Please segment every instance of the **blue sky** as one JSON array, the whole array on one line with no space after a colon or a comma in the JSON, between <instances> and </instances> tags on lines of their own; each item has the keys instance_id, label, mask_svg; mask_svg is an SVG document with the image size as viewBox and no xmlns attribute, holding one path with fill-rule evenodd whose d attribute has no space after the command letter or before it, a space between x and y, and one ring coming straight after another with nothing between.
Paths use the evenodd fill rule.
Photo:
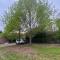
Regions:
<instances>
[{"instance_id":1,"label":"blue sky","mask_svg":"<svg viewBox=\"0 0 60 60\"><path fill-rule=\"evenodd\" d=\"M4 16L3 15L4 13L8 8L10 6L16 1L18 0L0 0L0 16ZM60 11L60 0L49 0L49 2L52 1L53 2L53 6L54 4L58 12L59 9ZM3 24L0 19L0 30L3 30L4 26L3 28ZM0 18L1 20L1 17Z\"/></svg>"},{"instance_id":2,"label":"blue sky","mask_svg":"<svg viewBox=\"0 0 60 60\"><path fill-rule=\"evenodd\" d=\"M3 30L4 26L3 28L3 24L1 20L1 15L2 17L4 13L8 8L9 7L16 1L14 0L0 0L0 30Z\"/></svg>"}]
</instances>

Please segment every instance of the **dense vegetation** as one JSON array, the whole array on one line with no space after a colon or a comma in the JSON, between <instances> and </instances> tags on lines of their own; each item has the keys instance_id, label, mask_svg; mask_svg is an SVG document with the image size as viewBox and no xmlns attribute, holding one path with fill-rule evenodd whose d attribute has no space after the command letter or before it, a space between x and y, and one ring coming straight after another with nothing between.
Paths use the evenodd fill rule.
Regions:
<instances>
[{"instance_id":1,"label":"dense vegetation","mask_svg":"<svg viewBox=\"0 0 60 60\"><path fill-rule=\"evenodd\" d=\"M54 42L58 41L59 42L60 37L59 39L60 36L59 31L60 31L59 27L60 29L60 25L58 21L60 20L59 18L58 20L55 16L55 19L53 13L56 11L53 11L53 10L48 2L48 0L41 0L43 1L39 0L38 1L36 0L19 0L19 1L13 4L10 8L8 12L5 12L4 18L5 26L4 32L3 35L5 37L9 40L16 40L18 37L19 36L21 37L19 39L22 37L20 33L22 32L20 31L26 32L28 33L24 34L26 35L24 36L29 38L30 45L31 43L31 41L34 40L39 40L41 43L41 39L43 42L51 42L56 41ZM17 34L13 33L16 31L19 31L19 33ZM27 4L28 3L30 4Z\"/></svg>"}]
</instances>

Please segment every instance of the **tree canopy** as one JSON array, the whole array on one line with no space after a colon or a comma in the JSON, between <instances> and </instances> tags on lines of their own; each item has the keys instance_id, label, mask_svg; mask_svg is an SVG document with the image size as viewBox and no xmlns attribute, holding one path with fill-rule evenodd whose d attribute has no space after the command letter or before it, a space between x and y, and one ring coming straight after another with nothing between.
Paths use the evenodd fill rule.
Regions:
<instances>
[{"instance_id":1,"label":"tree canopy","mask_svg":"<svg viewBox=\"0 0 60 60\"><path fill-rule=\"evenodd\" d=\"M12 8L11 6L8 12L6 12L5 19L6 24L5 29L5 31L7 34L12 31L16 30L20 29L18 28L25 29L26 27L26 31L30 32L30 43L31 41L31 34L32 36L31 30L34 28L38 28L36 29L33 30L37 30L38 29L38 31L44 31L44 30L47 25L49 21L50 15L52 14L47 0L19 0L18 2L12 5ZM35 33L36 33L36 32L35 31Z\"/></svg>"}]
</instances>

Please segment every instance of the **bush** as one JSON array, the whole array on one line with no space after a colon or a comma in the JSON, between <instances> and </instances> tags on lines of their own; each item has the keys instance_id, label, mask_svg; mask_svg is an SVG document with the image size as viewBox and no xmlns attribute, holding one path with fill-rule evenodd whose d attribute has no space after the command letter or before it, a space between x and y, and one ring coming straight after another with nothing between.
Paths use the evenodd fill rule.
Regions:
<instances>
[{"instance_id":1,"label":"bush","mask_svg":"<svg viewBox=\"0 0 60 60\"><path fill-rule=\"evenodd\" d=\"M35 43L60 43L60 35L58 34L56 33L58 32L39 32L41 33L37 33L32 39L32 42Z\"/></svg>"},{"instance_id":2,"label":"bush","mask_svg":"<svg viewBox=\"0 0 60 60\"><path fill-rule=\"evenodd\" d=\"M3 33L3 37L4 37L10 42L15 42L18 37L18 35L14 33L7 34Z\"/></svg>"},{"instance_id":3,"label":"bush","mask_svg":"<svg viewBox=\"0 0 60 60\"><path fill-rule=\"evenodd\" d=\"M38 33L32 38L32 42L39 43L43 43L47 42L46 39L46 33L45 32L42 32Z\"/></svg>"}]
</instances>

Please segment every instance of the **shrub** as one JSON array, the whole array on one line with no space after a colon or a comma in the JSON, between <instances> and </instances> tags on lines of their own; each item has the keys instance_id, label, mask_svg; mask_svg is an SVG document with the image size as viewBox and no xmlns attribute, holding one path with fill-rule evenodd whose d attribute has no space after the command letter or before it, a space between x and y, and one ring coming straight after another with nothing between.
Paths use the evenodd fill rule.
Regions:
<instances>
[{"instance_id":1,"label":"shrub","mask_svg":"<svg viewBox=\"0 0 60 60\"><path fill-rule=\"evenodd\" d=\"M32 39L32 42L37 43L60 43L60 35L56 32L39 32L41 33L37 33Z\"/></svg>"},{"instance_id":2,"label":"shrub","mask_svg":"<svg viewBox=\"0 0 60 60\"><path fill-rule=\"evenodd\" d=\"M9 42L15 42L18 37L18 35L14 33L11 33L7 34L3 33L3 38L4 36L7 40L8 39Z\"/></svg>"}]
</instances>

